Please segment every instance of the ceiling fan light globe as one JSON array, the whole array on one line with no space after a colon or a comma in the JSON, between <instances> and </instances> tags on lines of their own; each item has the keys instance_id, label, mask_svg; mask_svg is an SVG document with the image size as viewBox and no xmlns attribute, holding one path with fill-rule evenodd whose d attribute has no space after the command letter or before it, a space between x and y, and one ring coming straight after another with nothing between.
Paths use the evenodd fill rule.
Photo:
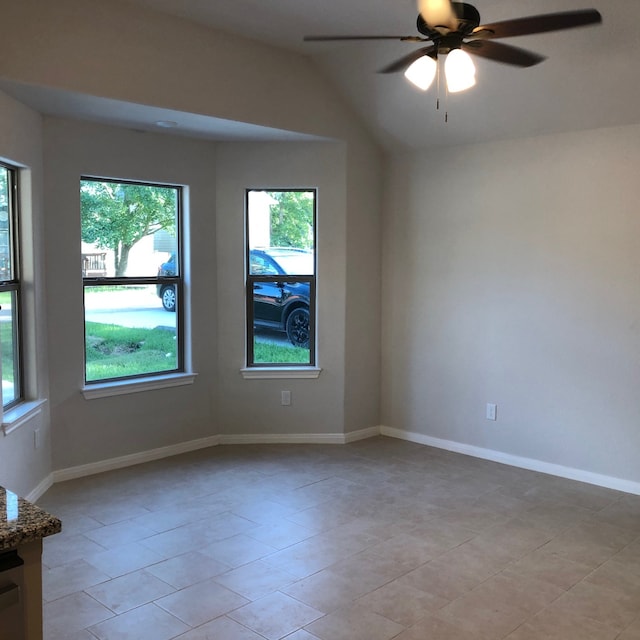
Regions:
<instances>
[{"instance_id":1,"label":"ceiling fan light globe","mask_svg":"<svg viewBox=\"0 0 640 640\"><path fill-rule=\"evenodd\" d=\"M475 75L475 66L470 56L466 52L459 49L454 49L447 55L445 63L445 75L447 83L447 88L450 93L454 93L466 90L472 87L476 84Z\"/></svg>"},{"instance_id":2,"label":"ceiling fan light globe","mask_svg":"<svg viewBox=\"0 0 640 640\"><path fill-rule=\"evenodd\" d=\"M416 60L405 70L404 74L407 79L418 88L425 92L431 85L436 77L437 64L435 60L429 56L424 55Z\"/></svg>"},{"instance_id":3,"label":"ceiling fan light globe","mask_svg":"<svg viewBox=\"0 0 640 640\"><path fill-rule=\"evenodd\" d=\"M447 26L452 28L454 15L451 3L451 0L418 0L418 9L423 18L428 25L433 28L437 26Z\"/></svg>"}]
</instances>

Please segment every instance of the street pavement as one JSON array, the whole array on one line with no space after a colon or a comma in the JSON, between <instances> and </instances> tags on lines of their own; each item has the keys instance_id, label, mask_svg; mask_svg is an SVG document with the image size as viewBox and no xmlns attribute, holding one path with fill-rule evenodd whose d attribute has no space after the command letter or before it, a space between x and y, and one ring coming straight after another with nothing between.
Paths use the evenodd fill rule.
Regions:
<instances>
[{"instance_id":1,"label":"street pavement","mask_svg":"<svg viewBox=\"0 0 640 640\"><path fill-rule=\"evenodd\" d=\"M143 289L139 288L120 291L87 291L85 295L85 317L87 321L118 325L133 328L169 328L175 330L176 326L176 313L165 311L156 293L155 286L150 286ZM255 335L257 342L268 342L278 345L286 345L290 344L284 333L270 330L257 328Z\"/></svg>"},{"instance_id":2,"label":"street pavement","mask_svg":"<svg viewBox=\"0 0 640 640\"><path fill-rule=\"evenodd\" d=\"M122 291L87 291L85 297L85 317L87 321L103 323L135 328L154 328L159 327L176 329L176 313L165 311L162 306L160 298L156 295L155 287L151 286L143 289L133 289Z\"/></svg>"}]
</instances>

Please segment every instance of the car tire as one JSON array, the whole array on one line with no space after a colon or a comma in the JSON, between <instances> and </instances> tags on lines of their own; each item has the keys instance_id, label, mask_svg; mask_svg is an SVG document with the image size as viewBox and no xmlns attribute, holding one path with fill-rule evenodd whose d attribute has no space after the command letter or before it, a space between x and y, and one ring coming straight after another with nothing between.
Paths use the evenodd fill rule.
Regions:
<instances>
[{"instance_id":1,"label":"car tire","mask_svg":"<svg viewBox=\"0 0 640 640\"><path fill-rule=\"evenodd\" d=\"M293 310L289 315L286 322L286 333L289 340L294 346L304 348L309 348L310 328L310 324L309 309L300 307Z\"/></svg>"},{"instance_id":2,"label":"car tire","mask_svg":"<svg viewBox=\"0 0 640 640\"><path fill-rule=\"evenodd\" d=\"M175 289L173 285L169 285L162 288L160 296L164 309L170 312L176 312L176 294Z\"/></svg>"}]
</instances>

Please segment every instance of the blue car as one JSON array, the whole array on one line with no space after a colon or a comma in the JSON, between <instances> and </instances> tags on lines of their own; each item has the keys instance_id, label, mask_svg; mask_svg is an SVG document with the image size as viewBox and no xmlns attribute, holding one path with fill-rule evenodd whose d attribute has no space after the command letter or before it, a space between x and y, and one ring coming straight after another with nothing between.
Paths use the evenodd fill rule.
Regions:
<instances>
[{"instance_id":1,"label":"blue car","mask_svg":"<svg viewBox=\"0 0 640 640\"><path fill-rule=\"evenodd\" d=\"M254 326L284 332L294 346L309 348L309 330L310 288L309 283L303 282L282 283L261 281L254 283ZM294 248L263 248L250 250L250 274L255 275L312 275L314 271L313 252ZM173 284L158 285L158 294L166 311L176 311L176 292ZM169 260L161 265L158 271L158 276L173 276L176 272L174 254Z\"/></svg>"}]
</instances>

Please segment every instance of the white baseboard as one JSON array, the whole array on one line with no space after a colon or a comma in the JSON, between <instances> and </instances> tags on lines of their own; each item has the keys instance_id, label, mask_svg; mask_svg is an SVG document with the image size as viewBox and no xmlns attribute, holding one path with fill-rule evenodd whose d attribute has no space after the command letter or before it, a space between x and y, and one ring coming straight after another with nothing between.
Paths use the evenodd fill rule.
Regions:
<instances>
[{"instance_id":1,"label":"white baseboard","mask_svg":"<svg viewBox=\"0 0 640 640\"><path fill-rule=\"evenodd\" d=\"M321 434L316 433L310 434L228 434L220 436L220 445L235 444L340 444L345 444L380 435L380 428L376 426L343 434L339 433Z\"/></svg>"},{"instance_id":2,"label":"white baseboard","mask_svg":"<svg viewBox=\"0 0 640 640\"><path fill-rule=\"evenodd\" d=\"M343 434L337 433L323 434L313 433L311 434L225 434L220 436L220 444L225 445L248 444L344 444L349 441L347 439L350 434Z\"/></svg>"},{"instance_id":3,"label":"white baseboard","mask_svg":"<svg viewBox=\"0 0 640 640\"><path fill-rule=\"evenodd\" d=\"M216 435L186 442L118 457L54 471L52 474L53 482L59 482L135 465L217 445L220 441L220 436Z\"/></svg>"},{"instance_id":4,"label":"white baseboard","mask_svg":"<svg viewBox=\"0 0 640 640\"><path fill-rule=\"evenodd\" d=\"M381 426L380 431L381 435L397 438L487 460L582 482L633 494L640 495L640 483L546 462L514 455L506 453L433 437L389 427Z\"/></svg>"},{"instance_id":5,"label":"white baseboard","mask_svg":"<svg viewBox=\"0 0 640 640\"><path fill-rule=\"evenodd\" d=\"M381 427L377 426L367 428L355 431L349 432L344 435L344 442L345 444L354 442L378 436L381 434Z\"/></svg>"},{"instance_id":6,"label":"white baseboard","mask_svg":"<svg viewBox=\"0 0 640 640\"><path fill-rule=\"evenodd\" d=\"M51 473L38 484L30 493L25 496L25 499L31 502L35 502L53 485L54 481L53 473Z\"/></svg>"},{"instance_id":7,"label":"white baseboard","mask_svg":"<svg viewBox=\"0 0 640 640\"><path fill-rule=\"evenodd\" d=\"M232 434L218 435L160 448L55 471L46 478L26 496L28 500L35 501L54 483L117 469L218 445L245 444L345 444L380 435L392 437L525 469L574 480L633 494L640 495L640 483L510 454L502 452L438 438L385 426L377 426L347 433L316 434Z\"/></svg>"},{"instance_id":8,"label":"white baseboard","mask_svg":"<svg viewBox=\"0 0 640 640\"><path fill-rule=\"evenodd\" d=\"M335 433L331 434L234 434L218 435L118 457L54 471L51 475L29 494L39 497L55 482L60 482L118 469L218 445L249 444L344 444L379 434L379 427L372 428L346 434Z\"/></svg>"}]
</instances>

